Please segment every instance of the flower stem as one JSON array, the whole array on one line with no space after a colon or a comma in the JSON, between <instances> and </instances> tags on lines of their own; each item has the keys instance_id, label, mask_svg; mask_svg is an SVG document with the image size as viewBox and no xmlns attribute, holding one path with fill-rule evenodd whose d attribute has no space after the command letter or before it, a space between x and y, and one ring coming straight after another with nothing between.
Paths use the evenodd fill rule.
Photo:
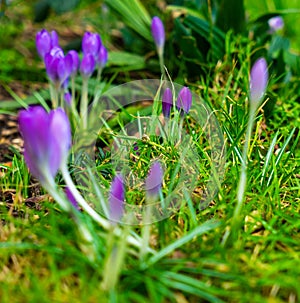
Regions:
<instances>
[{"instance_id":1,"label":"flower stem","mask_svg":"<svg viewBox=\"0 0 300 303\"><path fill-rule=\"evenodd\" d=\"M80 107L80 113L82 121L82 125L85 130L87 127L88 108L88 79L87 77L83 77L82 88L82 93Z\"/></svg>"},{"instance_id":2,"label":"flower stem","mask_svg":"<svg viewBox=\"0 0 300 303\"><path fill-rule=\"evenodd\" d=\"M105 262L104 272L102 286L106 291L110 291L114 290L118 281L124 260L126 254L126 250L127 242L122 240L123 239L118 239L118 243L114 236L114 231L112 228L108 236L107 245L107 259ZM129 231L130 227L126 226L123 231L123 235L126 239L129 235Z\"/></svg>"},{"instance_id":3,"label":"flower stem","mask_svg":"<svg viewBox=\"0 0 300 303\"><path fill-rule=\"evenodd\" d=\"M226 242L231 234L231 241L236 241L238 236L238 231L240 227L242 219L241 216L242 207L244 202L246 190L247 180L248 155L248 152L250 143L251 135L254 123L256 107L250 105L250 110L247 128L246 131L245 141L243 147L242 159L241 168L238 186L237 191L237 197L236 195L237 202L232 219L231 226L231 231L226 233L223 239L223 244L227 243Z\"/></svg>"},{"instance_id":4,"label":"flower stem","mask_svg":"<svg viewBox=\"0 0 300 303\"><path fill-rule=\"evenodd\" d=\"M158 54L160 67L161 73L163 77L163 79L167 79L165 70L164 65L164 61L163 50L158 50Z\"/></svg>"}]
</instances>

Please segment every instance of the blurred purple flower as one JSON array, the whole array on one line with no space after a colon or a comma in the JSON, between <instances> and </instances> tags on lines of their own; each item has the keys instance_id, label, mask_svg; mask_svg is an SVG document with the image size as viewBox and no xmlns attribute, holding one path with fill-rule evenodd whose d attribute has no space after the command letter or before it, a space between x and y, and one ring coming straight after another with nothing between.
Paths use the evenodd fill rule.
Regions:
<instances>
[{"instance_id":1,"label":"blurred purple flower","mask_svg":"<svg viewBox=\"0 0 300 303\"><path fill-rule=\"evenodd\" d=\"M273 33L277 31L282 29L284 26L284 22L282 17L280 16L276 16L274 17L273 17L268 20L268 24L270 28L270 33Z\"/></svg>"},{"instance_id":2,"label":"blurred purple flower","mask_svg":"<svg viewBox=\"0 0 300 303\"><path fill-rule=\"evenodd\" d=\"M139 147L137 142L136 141L133 145L133 152L135 156L140 156Z\"/></svg>"},{"instance_id":3,"label":"blurred purple flower","mask_svg":"<svg viewBox=\"0 0 300 303\"><path fill-rule=\"evenodd\" d=\"M149 170L148 175L145 181L145 188L147 196L151 199L152 197L152 199L159 194L160 189L161 190L163 178L163 170L161 165L159 161L154 161L151 166Z\"/></svg>"},{"instance_id":4,"label":"blurred purple flower","mask_svg":"<svg viewBox=\"0 0 300 303\"><path fill-rule=\"evenodd\" d=\"M78 210L79 210L79 206L78 203L73 195L71 191L67 186L65 189L65 193L67 197L70 202L74 207L75 208Z\"/></svg>"},{"instance_id":5,"label":"blurred purple flower","mask_svg":"<svg viewBox=\"0 0 300 303\"><path fill-rule=\"evenodd\" d=\"M251 70L250 77L250 102L255 103L259 103L265 93L267 85L268 79L268 74L267 63L265 59L263 58L259 58L254 64Z\"/></svg>"},{"instance_id":6,"label":"blurred purple flower","mask_svg":"<svg viewBox=\"0 0 300 303\"><path fill-rule=\"evenodd\" d=\"M186 113L188 113L191 107L192 101L192 94L189 88L185 87L183 87L180 91L178 95L177 101L176 105L178 110L183 114L183 112Z\"/></svg>"},{"instance_id":7,"label":"blurred purple flower","mask_svg":"<svg viewBox=\"0 0 300 303\"><path fill-rule=\"evenodd\" d=\"M156 16L154 17L153 17L151 25L151 30L154 41L158 50L161 52L163 51L165 40L165 33L164 26L160 18Z\"/></svg>"},{"instance_id":8,"label":"blurred purple flower","mask_svg":"<svg viewBox=\"0 0 300 303\"><path fill-rule=\"evenodd\" d=\"M164 117L165 117L169 118L171 109L173 105L173 97L172 92L170 88L166 88L163 94L162 99L162 110Z\"/></svg>"},{"instance_id":9,"label":"blurred purple flower","mask_svg":"<svg viewBox=\"0 0 300 303\"><path fill-rule=\"evenodd\" d=\"M50 50L54 47L58 46L58 36L56 32L57 31L52 31L50 34L47 30L43 29L37 33L36 36L36 45L37 51L39 55L43 60L45 56L45 55L50 52Z\"/></svg>"},{"instance_id":10,"label":"blurred purple flower","mask_svg":"<svg viewBox=\"0 0 300 303\"><path fill-rule=\"evenodd\" d=\"M58 108L47 113L43 107L39 106L30 107L26 110L21 110L18 116L19 128L24 141L24 157L31 172L41 183L44 183L55 177L59 168L64 161L66 161L71 144L71 132L69 120L63 109Z\"/></svg>"},{"instance_id":11,"label":"blurred purple flower","mask_svg":"<svg viewBox=\"0 0 300 303\"><path fill-rule=\"evenodd\" d=\"M89 54L84 54L84 56L81 62L80 67L80 71L82 76L87 78L90 77L95 69L95 67L96 63L93 55L88 53Z\"/></svg>"},{"instance_id":12,"label":"blurred purple flower","mask_svg":"<svg viewBox=\"0 0 300 303\"><path fill-rule=\"evenodd\" d=\"M71 76L75 76L77 73L79 68L80 62L79 56L77 52L73 50L72 50L68 52L68 56L69 54L72 58L71 72Z\"/></svg>"},{"instance_id":13,"label":"blurred purple flower","mask_svg":"<svg viewBox=\"0 0 300 303\"><path fill-rule=\"evenodd\" d=\"M70 92L68 90L66 93L65 91L64 98L65 102L69 105L67 106L71 106L72 100L72 96Z\"/></svg>"},{"instance_id":14,"label":"blurred purple flower","mask_svg":"<svg viewBox=\"0 0 300 303\"><path fill-rule=\"evenodd\" d=\"M101 44L97 59L97 63L98 65L101 69L104 68L108 60L108 52L106 48L102 45Z\"/></svg>"},{"instance_id":15,"label":"blurred purple flower","mask_svg":"<svg viewBox=\"0 0 300 303\"><path fill-rule=\"evenodd\" d=\"M97 60L98 54L100 50L102 43L100 36L98 33L85 32L85 33L82 40L82 50L84 54L85 55L89 54L93 55L95 60Z\"/></svg>"},{"instance_id":16,"label":"blurred purple flower","mask_svg":"<svg viewBox=\"0 0 300 303\"><path fill-rule=\"evenodd\" d=\"M111 184L109 199L109 219L114 222L118 222L121 218L122 217L124 212L125 194L124 180L121 174L117 174L119 175L116 175Z\"/></svg>"},{"instance_id":17,"label":"blurred purple flower","mask_svg":"<svg viewBox=\"0 0 300 303\"><path fill-rule=\"evenodd\" d=\"M68 55L64 56L63 51L58 47L54 47L50 52L45 55L45 57L44 62L45 60L46 71L49 78L54 84L58 84L61 88L63 85L71 74L72 70L73 59L71 54L66 54Z\"/></svg>"}]
</instances>

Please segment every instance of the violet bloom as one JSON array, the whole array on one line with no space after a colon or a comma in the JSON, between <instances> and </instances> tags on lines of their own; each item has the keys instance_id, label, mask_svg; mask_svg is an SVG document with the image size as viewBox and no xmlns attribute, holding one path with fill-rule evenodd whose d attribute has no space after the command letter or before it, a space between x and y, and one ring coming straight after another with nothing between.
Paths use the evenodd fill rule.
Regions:
<instances>
[{"instance_id":1,"label":"violet bloom","mask_svg":"<svg viewBox=\"0 0 300 303\"><path fill-rule=\"evenodd\" d=\"M192 101L192 94L189 88L185 87L183 87L180 91L178 95L177 101L176 105L178 110L183 114L184 113L188 113L191 107Z\"/></svg>"},{"instance_id":2,"label":"violet bloom","mask_svg":"<svg viewBox=\"0 0 300 303\"><path fill-rule=\"evenodd\" d=\"M164 46L165 42L165 33L164 26L160 18L156 16L154 17L153 17L151 25L151 30L153 38L159 53L162 53L163 51Z\"/></svg>"},{"instance_id":3,"label":"violet bloom","mask_svg":"<svg viewBox=\"0 0 300 303\"><path fill-rule=\"evenodd\" d=\"M172 106L173 106L173 97L172 92L170 88L166 88L163 94L162 99L162 110L164 117L169 118Z\"/></svg>"},{"instance_id":4,"label":"violet bloom","mask_svg":"<svg viewBox=\"0 0 300 303\"><path fill-rule=\"evenodd\" d=\"M151 166L149 170L148 175L145 182L145 188L147 196L149 199L153 199L158 195L160 191L162 186L163 176L163 170L161 165L159 161L154 161Z\"/></svg>"},{"instance_id":5,"label":"violet bloom","mask_svg":"<svg viewBox=\"0 0 300 303\"><path fill-rule=\"evenodd\" d=\"M101 39L98 33L94 33L86 32L85 33L82 40L82 50L84 54L84 55L89 54L93 55L95 60L97 59L102 43Z\"/></svg>"},{"instance_id":6,"label":"violet bloom","mask_svg":"<svg viewBox=\"0 0 300 303\"><path fill-rule=\"evenodd\" d=\"M62 87L63 85L67 80L71 74L72 70L73 59L71 54L67 54L65 57L61 48L55 47L50 52L45 55L45 61L46 71L49 78L55 85Z\"/></svg>"},{"instance_id":7,"label":"violet bloom","mask_svg":"<svg viewBox=\"0 0 300 303\"><path fill-rule=\"evenodd\" d=\"M61 165L66 161L71 144L71 133L70 124L67 116L63 109L58 108L47 113L43 107L39 106L30 107L26 110L21 110L18 117L19 127L22 136L24 140L24 158L31 172L42 184L46 184L52 181Z\"/></svg>"},{"instance_id":8,"label":"violet bloom","mask_svg":"<svg viewBox=\"0 0 300 303\"><path fill-rule=\"evenodd\" d=\"M65 193L69 201L74 207L75 209L79 210L79 205L70 189L67 186L65 189Z\"/></svg>"},{"instance_id":9,"label":"violet bloom","mask_svg":"<svg viewBox=\"0 0 300 303\"><path fill-rule=\"evenodd\" d=\"M70 106L71 106L72 102L72 96L70 92L68 91L64 93L64 99L67 105Z\"/></svg>"},{"instance_id":10,"label":"violet bloom","mask_svg":"<svg viewBox=\"0 0 300 303\"><path fill-rule=\"evenodd\" d=\"M266 90L268 79L268 74L267 63L265 59L263 58L259 58L254 64L251 70L250 77L250 102L253 104L257 106L257 105L261 100Z\"/></svg>"},{"instance_id":11,"label":"violet bloom","mask_svg":"<svg viewBox=\"0 0 300 303\"><path fill-rule=\"evenodd\" d=\"M85 54L81 62L80 67L80 71L82 76L86 78L89 78L92 74L95 69L95 67L96 63L94 58L92 54Z\"/></svg>"},{"instance_id":12,"label":"violet bloom","mask_svg":"<svg viewBox=\"0 0 300 303\"><path fill-rule=\"evenodd\" d=\"M104 68L108 60L108 53L106 48L102 45L101 44L97 59L97 64L101 69Z\"/></svg>"},{"instance_id":13,"label":"violet bloom","mask_svg":"<svg viewBox=\"0 0 300 303\"><path fill-rule=\"evenodd\" d=\"M69 51L67 55L70 55L72 57L71 72L71 76L75 76L77 73L79 68L80 62L79 56L77 52L74 50L70 50L72 51Z\"/></svg>"},{"instance_id":14,"label":"violet bloom","mask_svg":"<svg viewBox=\"0 0 300 303\"><path fill-rule=\"evenodd\" d=\"M284 27L284 22L282 17L280 16L277 16L273 17L268 20L268 24L270 28L270 33L273 33L280 30Z\"/></svg>"},{"instance_id":15,"label":"violet bloom","mask_svg":"<svg viewBox=\"0 0 300 303\"><path fill-rule=\"evenodd\" d=\"M45 56L45 55L50 52L50 50L54 47L58 46L58 36L56 32L54 31L53 30L50 34L47 30L43 29L36 34L36 45L37 51L39 55L43 60Z\"/></svg>"},{"instance_id":16,"label":"violet bloom","mask_svg":"<svg viewBox=\"0 0 300 303\"><path fill-rule=\"evenodd\" d=\"M109 199L109 219L114 222L118 222L121 218L122 217L124 212L125 194L124 180L121 174L117 174L119 175L116 175L111 184Z\"/></svg>"}]
</instances>

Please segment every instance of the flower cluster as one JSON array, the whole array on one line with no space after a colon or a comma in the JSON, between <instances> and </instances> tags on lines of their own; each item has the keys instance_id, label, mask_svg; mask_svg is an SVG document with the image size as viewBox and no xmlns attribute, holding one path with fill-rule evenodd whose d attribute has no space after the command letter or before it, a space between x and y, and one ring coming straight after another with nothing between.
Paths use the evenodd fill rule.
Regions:
<instances>
[{"instance_id":1,"label":"flower cluster","mask_svg":"<svg viewBox=\"0 0 300 303\"><path fill-rule=\"evenodd\" d=\"M57 34L54 30L50 34L47 30L43 29L36 34L36 47L39 55L45 64L47 74L50 81L53 84L57 94L62 93L66 94L68 86L68 80L75 77L79 71L83 78L89 78L97 68L99 74L106 64L108 59L108 52L104 45L103 45L99 34L95 33L86 32L83 37L82 42L82 49L83 55L81 61L77 51L72 50L65 54L59 44L59 39ZM66 99L68 102L72 101L67 94ZM51 98L54 99L58 99L57 95ZM54 107L59 103L55 102Z\"/></svg>"},{"instance_id":2,"label":"flower cluster","mask_svg":"<svg viewBox=\"0 0 300 303\"><path fill-rule=\"evenodd\" d=\"M180 112L181 116L185 114L189 113L192 103L192 94L189 88L188 87L184 87L179 91L178 96L176 103L176 107L179 112ZM170 116L171 110L173 106L173 96L172 92L170 88L166 88L163 94L162 99L162 110L164 117L169 118Z\"/></svg>"},{"instance_id":3,"label":"flower cluster","mask_svg":"<svg viewBox=\"0 0 300 303\"><path fill-rule=\"evenodd\" d=\"M53 109L48 114L42 106L34 106L20 111L18 117L20 131L24 141L24 154L25 160L31 172L41 183L46 188L52 190L56 188L54 178L60 169L65 179L70 180L66 175L67 162L69 151L71 147L71 130L69 120L67 116L62 108ZM125 188L123 176L118 173L112 182L108 199L109 205L109 209L108 218L113 224L120 221L124 213L125 195ZM151 166L145 184L146 195L152 199L157 196L162 187L163 171L161 165L157 160ZM84 208L88 205L78 193L74 189L74 185L68 186L65 190L65 194L71 205L78 209L79 205ZM61 206L66 209L65 204L61 202Z\"/></svg>"}]
</instances>

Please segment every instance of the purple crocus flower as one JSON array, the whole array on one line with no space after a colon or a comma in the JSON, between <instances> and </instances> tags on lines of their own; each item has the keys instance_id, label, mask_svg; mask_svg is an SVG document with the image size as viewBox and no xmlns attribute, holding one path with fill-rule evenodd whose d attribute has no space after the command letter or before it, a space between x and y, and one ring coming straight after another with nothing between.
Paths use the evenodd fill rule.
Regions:
<instances>
[{"instance_id":1,"label":"purple crocus flower","mask_svg":"<svg viewBox=\"0 0 300 303\"><path fill-rule=\"evenodd\" d=\"M64 99L68 106L71 106L72 100L72 96L70 92L68 91L64 93Z\"/></svg>"},{"instance_id":2,"label":"purple crocus flower","mask_svg":"<svg viewBox=\"0 0 300 303\"><path fill-rule=\"evenodd\" d=\"M284 22L282 17L280 16L276 16L274 17L273 17L268 20L268 24L270 28L270 33L273 33L277 31L282 29L284 26Z\"/></svg>"},{"instance_id":3,"label":"purple crocus flower","mask_svg":"<svg viewBox=\"0 0 300 303\"><path fill-rule=\"evenodd\" d=\"M165 33L164 26L160 18L156 16L154 17L153 17L151 25L151 30L154 41L158 50L158 52L162 52L164 47L165 39Z\"/></svg>"},{"instance_id":4,"label":"purple crocus flower","mask_svg":"<svg viewBox=\"0 0 300 303\"><path fill-rule=\"evenodd\" d=\"M72 51L69 51L67 55L70 55L72 58L71 72L71 76L75 76L79 68L80 62L79 56L77 52L74 50L70 50Z\"/></svg>"},{"instance_id":5,"label":"purple crocus flower","mask_svg":"<svg viewBox=\"0 0 300 303\"><path fill-rule=\"evenodd\" d=\"M93 55L88 53L89 54L85 54L81 62L80 67L80 71L82 76L87 78L90 77L95 69L96 63Z\"/></svg>"},{"instance_id":6,"label":"purple crocus flower","mask_svg":"<svg viewBox=\"0 0 300 303\"><path fill-rule=\"evenodd\" d=\"M108 60L108 53L106 48L102 45L101 44L97 59L97 64L102 70L106 64Z\"/></svg>"},{"instance_id":7,"label":"purple crocus flower","mask_svg":"<svg viewBox=\"0 0 300 303\"><path fill-rule=\"evenodd\" d=\"M68 55L64 56L63 51L58 47L54 47L50 52L45 55L45 61L46 71L49 78L53 83L62 87L63 85L71 74L72 70L73 59L71 54L66 54Z\"/></svg>"},{"instance_id":8,"label":"purple crocus flower","mask_svg":"<svg viewBox=\"0 0 300 303\"><path fill-rule=\"evenodd\" d=\"M260 102L266 90L268 79L268 74L267 63L265 59L263 58L259 58L254 64L251 70L250 77L250 102L254 103L255 104Z\"/></svg>"},{"instance_id":9,"label":"purple crocus flower","mask_svg":"<svg viewBox=\"0 0 300 303\"><path fill-rule=\"evenodd\" d=\"M18 117L19 127L22 136L24 140L24 157L29 168L32 174L43 184L54 178L59 168L66 160L71 144L71 133L70 124L67 116L63 109L58 108L47 113L43 107L39 106L30 107L26 110L21 110Z\"/></svg>"},{"instance_id":10,"label":"purple crocus flower","mask_svg":"<svg viewBox=\"0 0 300 303\"><path fill-rule=\"evenodd\" d=\"M162 99L162 110L164 117L169 118L171 109L173 105L173 97L172 92L170 88L166 88L163 94Z\"/></svg>"},{"instance_id":11,"label":"purple crocus flower","mask_svg":"<svg viewBox=\"0 0 300 303\"><path fill-rule=\"evenodd\" d=\"M188 113L191 107L192 101L192 94L189 88L185 87L183 87L180 91L178 95L177 101L176 105L178 110L181 111L182 115L185 111L185 113Z\"/></svg>"},{"instance_id":12,"label":"purple crocus flower","mask_svg":"<svg viewBox=\"0 0 300 303\"><path fill-rule=\"evenodd\" d=\"M152 199L156 197L161 189L163 177L163 170L161 165L159 161L154 161L151 166L146 179L145 184L146 193L148 198Z\"/></svg>"},{"instance_id":13,"label":"purple crocus flower","mask_svg":"<svg viewBox=\"0 0 300 303\"><path fill-rule=\"evenodd\" d=\"M98 33L85 32L85 33L82 40L82 50L85 55L88 54L89 54L93 55L95 60L97 59L102 43L101 39Z\"/></svg>"},{"instance_id":14,"label":"purple crocus flower","mask_svg":"<svg viewBox=\"0 0 300 303\"><path fill-rule=\"evenodd\" d=\"M50 34L47 30L43 29L37 33L36 36L36 47L39 55L43 60L47 53L49 53L52 48L58 46L58 36L56 32L57 31L52 31Z\"/></svg>"},{"instance_id":15,"label":"purple crocus flower","mask_svg":"<svg viewBox=\"0 0 300 303\"><path fill-rule=\"evenodd\" d=\"M74 207L75 208L78 210L79 210L79 206L78 203L73 195L73 194L69 188L67 186L65 189L65 193L67 197L70 202Z\"/></svg>"},{"instance_id":16,"label":"purple crocus flower","mask_svg":"<svg viewBox=\"0 0 300 303\"><path fill-rule=\"evenodd\" d=\"M111 184L109 199L109 219L114 222L118 222L121 218L124 212L125 191L124 182L123 178L121 174L117 174L119 175L116 175Z\"/></svg>"}]
</instances>

